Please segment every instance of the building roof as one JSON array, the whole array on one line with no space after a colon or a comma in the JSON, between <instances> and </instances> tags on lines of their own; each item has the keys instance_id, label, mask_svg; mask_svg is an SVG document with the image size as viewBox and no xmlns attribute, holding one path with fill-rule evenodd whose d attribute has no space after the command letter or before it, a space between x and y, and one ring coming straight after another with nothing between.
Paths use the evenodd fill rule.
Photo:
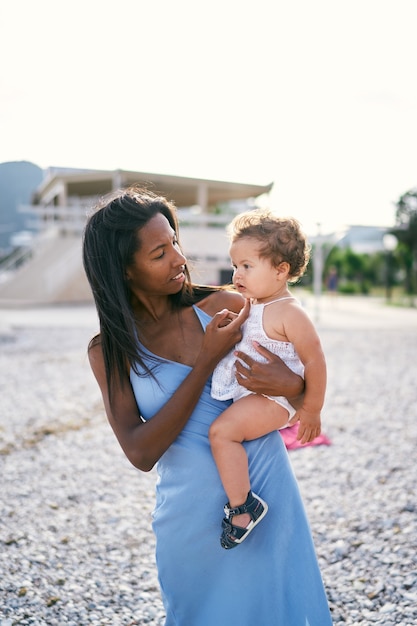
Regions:
<instances>
[{"instance_id":1,"label":"building roof","mask_svg":"<svg viewBox=\"0 0 417 626\"><path fill-rule=\"evenodd\" d=\"M67 196L102 196L115 189L135 184L143 185L155 193L159 193L175 203L177 207L189 207L200 203L199 199L203 190L206 206L214 206L219 203L255 197L271 191L273 184L263 185L223 181L125 170L85 170L58 168L50 168L45 178L34 193L34 203L40 203L60 181L65 182L67 192Z\"/></svg>"}]
</instances>

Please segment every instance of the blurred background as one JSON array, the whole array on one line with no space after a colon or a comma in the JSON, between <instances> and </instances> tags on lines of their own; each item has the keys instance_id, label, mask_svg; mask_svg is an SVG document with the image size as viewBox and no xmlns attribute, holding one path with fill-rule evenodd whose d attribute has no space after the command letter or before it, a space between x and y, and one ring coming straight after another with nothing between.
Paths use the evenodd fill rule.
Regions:
<instances>
[{"instance_id":1,"label":"blurred background","mask_svg":"<svg viewBox=\"0 0 417 626\"><path fill-rule=\"evenodd\" d=\"M301 286L316 292L378 294L395 303L414 304L417 266L417 94L414 34L417 7L412 0L335 3L330 0L282 2L274 0L213 2L120 0L116 3L77 0L65 5L48 0L19 0L0 6L0 53L3 60L0 77L0 304L75 302L90 300L80 261L81 233L86 216L99 196L116 187L138 182L167 195L178 205L183 245L196 281L216 283L229 280L230 270L224 226L237 211L256 206L268 206L282 214L299 218L313 245L313 260Z\"/></svg>"},{"instance_id":2,"label":"blurred background","mask_svg":"<svg viewBox=\"0 0 417 626\"><path fill-rule=\"evenodd\" d=\"M333 445L308 448L291 458L304 495L335 624L416 624L416 392L414 363L417 346L417 112L416 43L417 3L413 0L286 0L147 0L4 0L0 5L0 453L3 496L0 500L0 623L79 624L162 623L150 522L155 473L137 474L124 457L104 417L99 390L88 363L87 344L99 325L80 259L84 222L99 197L116 188L139 182L175 201L181 225L181 241L194 279L199 282L226 283L231 275L225 226L237 212L262 205L300 220L314 250L308 271L294 292L318 323L329 371L324 430Z\"/></svg>"}]
</instances>

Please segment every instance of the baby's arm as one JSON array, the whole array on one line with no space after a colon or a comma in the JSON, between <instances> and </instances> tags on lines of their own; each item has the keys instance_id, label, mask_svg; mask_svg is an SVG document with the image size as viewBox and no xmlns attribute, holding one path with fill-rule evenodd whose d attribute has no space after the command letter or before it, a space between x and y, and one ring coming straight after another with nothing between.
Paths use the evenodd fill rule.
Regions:
<instances>
[{"instance_id":1,"label":"baby's arm","mask_svg":"<svg viewBox=\"0 0 417 626\"><path fill-rule=\"evenodd\" d=\"M304 310L297 303L288 303L283 319L284 332L289 341L293 344L304 366L305 391L302 404L292 419L290 423L300 422L298 438L303 444L311 441L321 433L321 412L324 402L327 376L325 359L318 334L311 320Z\"/></svg>"}]
</instances>

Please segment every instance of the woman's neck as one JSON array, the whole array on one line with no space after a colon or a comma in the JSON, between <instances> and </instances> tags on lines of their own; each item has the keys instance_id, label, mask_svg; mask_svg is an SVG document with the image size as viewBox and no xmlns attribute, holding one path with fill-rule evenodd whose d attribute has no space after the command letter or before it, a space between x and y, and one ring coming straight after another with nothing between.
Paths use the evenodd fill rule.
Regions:
<instances>
[{"instance_id":1,"label":"woman's neck","mask_svg":"<svg viewBox=\"0 0 417 626\"><path fill-rule=\"evenodd\" d=\"M142 297L140 299L135 296L132 299L132 307L135 319L139 320L141 324L156 323L160 322L172 315L173 308L170 301L167 297L156 298Z\"/></svg>"}]
</instances>

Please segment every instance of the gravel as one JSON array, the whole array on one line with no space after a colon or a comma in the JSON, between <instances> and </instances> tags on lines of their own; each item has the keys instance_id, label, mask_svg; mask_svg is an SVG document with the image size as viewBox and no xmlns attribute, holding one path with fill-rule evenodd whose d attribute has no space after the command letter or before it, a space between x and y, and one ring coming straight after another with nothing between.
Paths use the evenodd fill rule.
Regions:
<instances>
[{"instance_id":1,"label":"gravel","mask_svg":"<svg viewBox=\"0 0 417 626\"><path fill-rule=\"evenodd\" d=\"M154 557L154 542L150 518L154 500L155 472L140 473L127 462L104 417L98 389L87 363L86 346L96 327L92 307L61 308L0 312L0 626L26 625L59 626L164 624L164 612L159 593ZM414 364L417 351L417 311L387 307L378 301L345 298L337 301L322 299L320 311L307 298L306 305L314 313L328 361L329 377L327 400L323 415L324 429L333 444L290 451L290 457L304 497L335 625L353 626L374 624L411 626L417 623L417 389Z\"/></svg>"}]
</instances>

